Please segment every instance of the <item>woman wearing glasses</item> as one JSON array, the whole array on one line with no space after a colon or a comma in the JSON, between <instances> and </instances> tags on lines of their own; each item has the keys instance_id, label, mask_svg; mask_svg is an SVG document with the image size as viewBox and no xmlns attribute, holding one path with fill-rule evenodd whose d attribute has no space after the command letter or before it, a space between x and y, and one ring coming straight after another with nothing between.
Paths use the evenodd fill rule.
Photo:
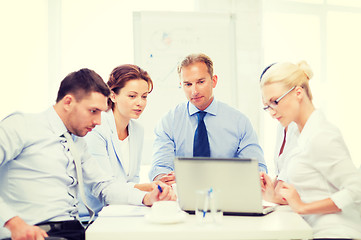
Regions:
<instances>
[{"instance_id":1,"label":"woman wearing glasses","mask_svg":"<svg viewBox=\"0 0 361 240\"><path fill-rule=\"evenodd\" d=\"M264 108L272 117L276 119L285 127L292 122L296 123L300 134L297 146L290 152L287 164L283 166L278 177L279 181L276 188L269 176L265 174L261 174L263 195L266 200L281 204L288 204L296 212L303 215L304 219L312 226L315 238L361 238L361 219L360 214L361 192L361 175L354 165L338 128L328 122L322 112L314 108L309 82L313 75L312 71L307 63L303 61L297 64L289 63L277 63L267 69L261 77L261 88Z\"/></svg>"},{"instance_id":2,"label":"woman wearing glasses","mask_svg":"<svg viewBox=\"0 0 361 240\"><path fill-rule=\"evenodd\" d=\"M285 127L281 125L283 124L278 123L276 133L275 146L274 157L273 157L275 169L274 168L275 179L272 181L277 188L278 176L281 171L287 163L288 158L290 153L297 144L298 137L299 135L299 131L296 123L292 122ZM275 64L275 62L264 69L263 73L261 75L260 80L262 80L263 75L271 66ZM268 108L265 109L268 110Z\"/></svg>"}]
</instances>

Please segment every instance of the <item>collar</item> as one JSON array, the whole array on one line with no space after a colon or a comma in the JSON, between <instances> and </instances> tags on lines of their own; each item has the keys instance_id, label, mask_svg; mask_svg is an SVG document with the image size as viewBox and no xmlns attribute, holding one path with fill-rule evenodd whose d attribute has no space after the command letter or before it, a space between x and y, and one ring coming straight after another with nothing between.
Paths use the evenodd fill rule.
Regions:
<instances>
[{"instance_id":1,"label":"collar","mask_svg":"<svg viewBox=\"0 0 361 240\"><path fill-rule=\"evenodd\" d=\"M112 134L118 134L117 131L115 119L113 110L111 108L110 110L102 112L102 124L99 126L105 126L104 122L105 120L110 127L110 130ZM130 119L129 123L128 124L128 132L130 136L130 132L134 131L133 130L133 124L135 124L133 119Z\"/></svg>"},{"instance_id":2,"label":"collar","mask_svg":"<svg viewBox=\"0 0 361 240\"><path fill-rule=\"evenodd\" d=\"M214 97L213 100L211 103L204 111L212 115L217 115L218 103ZM188 104L188 112L190 116L194 115L195 114L200 111L200 110L188 101L187 106Z\"/></svg>"},{"instance_id":3,"label":"collar","mask_svg":"<svg viewBox=\"0 0 361 240\"><path fill-rule=\"evenodd\" d=\"M49 121L49 124L51 128L55 135L60 136L64 134L64 133L68 131L65 125L55 110L54 107L51 107L47 109L45 113Z\"/></svg>"},{"instance_id":4,"label":"collar","mask_svg":"<svg viewBox=\"0 0 361 240\"><path fill-rule=\"evenodd\" d=\"M112 109L107 110L109 111L102 112L102 120L103 122L103 118L107 122L110 127L112 133L114 133L114 129L116 133L116 125L114 116L113 111Z\"/></svg>"},{"instance_id":5,"label":"collar","mask_svg":"<svg viewBox=\"0 0 361 240\"><path fill-rule=\"evenodd\" d=\"M320 125L322 125L326 118L325 117L322 111L315 109L308 119L301 133L300 133L298 141L299 145L304 146L308 141L311 136L318 130L319 130Z\"/></svg>"}]
</instances>

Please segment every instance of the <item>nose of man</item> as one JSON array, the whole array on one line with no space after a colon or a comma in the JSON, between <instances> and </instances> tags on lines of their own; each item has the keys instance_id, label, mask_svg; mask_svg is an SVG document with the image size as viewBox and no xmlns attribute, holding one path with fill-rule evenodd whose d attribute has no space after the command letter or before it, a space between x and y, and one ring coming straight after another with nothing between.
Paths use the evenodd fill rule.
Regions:
<instances>
[{"instance_id":1,"label":"nose of man","mask_svg":"<svg viewBox=\"0 0 361 240\"><path fill-rule=\"evenodd\" d=\"M191 92L193 97L197 96L198 94L198 87L197 89L196 85L195 83L192 87Z\"/></svg>"},{"instance_id":2,"label":"nose of man","mask_svg":"<svg viewBox=\"0 0 361 240\"><path fill-rule=\"evenodd\" d=\"M93 120L93 125L95 128L96 125L100 125L101 123L101 114L98 114L98 116L97 114Z\"/></svg>"}]
</instances>

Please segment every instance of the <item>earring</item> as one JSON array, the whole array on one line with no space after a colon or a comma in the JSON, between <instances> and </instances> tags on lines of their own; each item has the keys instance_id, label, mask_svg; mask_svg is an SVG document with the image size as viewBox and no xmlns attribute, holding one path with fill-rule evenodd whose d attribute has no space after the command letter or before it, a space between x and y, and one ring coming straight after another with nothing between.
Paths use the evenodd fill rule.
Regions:
<instances>
[{"instance_id":1,"label":"earring","mask_svg":"<svg viewBox=\"0 0 361 240\"><path fill-rule=\"evenodd\" d=\"M116 97L114 92L112 91L111 90L110 98L113 103L117 102L115 101L115 97Z\"/></svg>"}]
</instances>

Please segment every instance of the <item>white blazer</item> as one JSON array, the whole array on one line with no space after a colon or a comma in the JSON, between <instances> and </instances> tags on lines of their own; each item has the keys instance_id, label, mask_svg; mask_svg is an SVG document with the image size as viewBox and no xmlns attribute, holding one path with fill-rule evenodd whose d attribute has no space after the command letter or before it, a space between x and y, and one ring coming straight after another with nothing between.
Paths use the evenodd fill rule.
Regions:
<instances>
[{"instance_id":1,"label":"white blazer","mask_svg":"<svg viewBox=\"0 0 361 240\"><path fill-rule=\"evenodd\" d=\"M278 124L276 136L276 141L274 154L275 174L276 176L280 175L280 172L287 167L285 167L292 151L297 145L298 138L300 133L299 132L297 124L295 122L291 122L288 126L288 127L286 135L286 142L283 151L283 152L280 156L279 154L284 138L284 132L285 128L280 124Z\"/></svg>"},{"instance_id":2,"label":"white blazer","mask_svg":"<svg viewBox=\"0 0 361 240\"><path fill-rule=\"evenodd\" d=\"M350 155L341 133L338 128L331 124L325 117L321 111L315 110L310 116L298 138L298 144L289 155L289 157L278 178L294 185L302 200L307 203L329 198L331 198L338 208L342 210L341 212L328 214L311 214L302 216L314 230L314 238L351 238L361 239L361 219L360 215L361 193L361 175L353 163Z\"/></svg>"},{"instance_id":3,"label":"white blazer","mask_svg":"<svg viewBox=\"0 0 361 240\"><path fill-rule=\"evenodd\" d=\"M102 112L101 125L96 126L93 131L87 134L84 138L86 140L88 147L88 151L99 164L103 170L125 183L131 188L133 188L136 196L136 202L130 195L129 199L133 199L133 202L128 203L141 205L144 195L139 195L134 187L135 184L139 182L139 175L142 155L142 151L144 136L144 129L140 124L133 120L130 121L128 127L129 137L129 174L127 175L123 167L121 152L118 137L114 116L112 110L107 111L109 112ZM90 189L86 188L87 202L90 207L94 210L96 214L102 209L103 203L96 198L91 194ZM82 202L79 207L79 213L80 217L89 216L88 212Z\"/></svg>"}]
</instances>

